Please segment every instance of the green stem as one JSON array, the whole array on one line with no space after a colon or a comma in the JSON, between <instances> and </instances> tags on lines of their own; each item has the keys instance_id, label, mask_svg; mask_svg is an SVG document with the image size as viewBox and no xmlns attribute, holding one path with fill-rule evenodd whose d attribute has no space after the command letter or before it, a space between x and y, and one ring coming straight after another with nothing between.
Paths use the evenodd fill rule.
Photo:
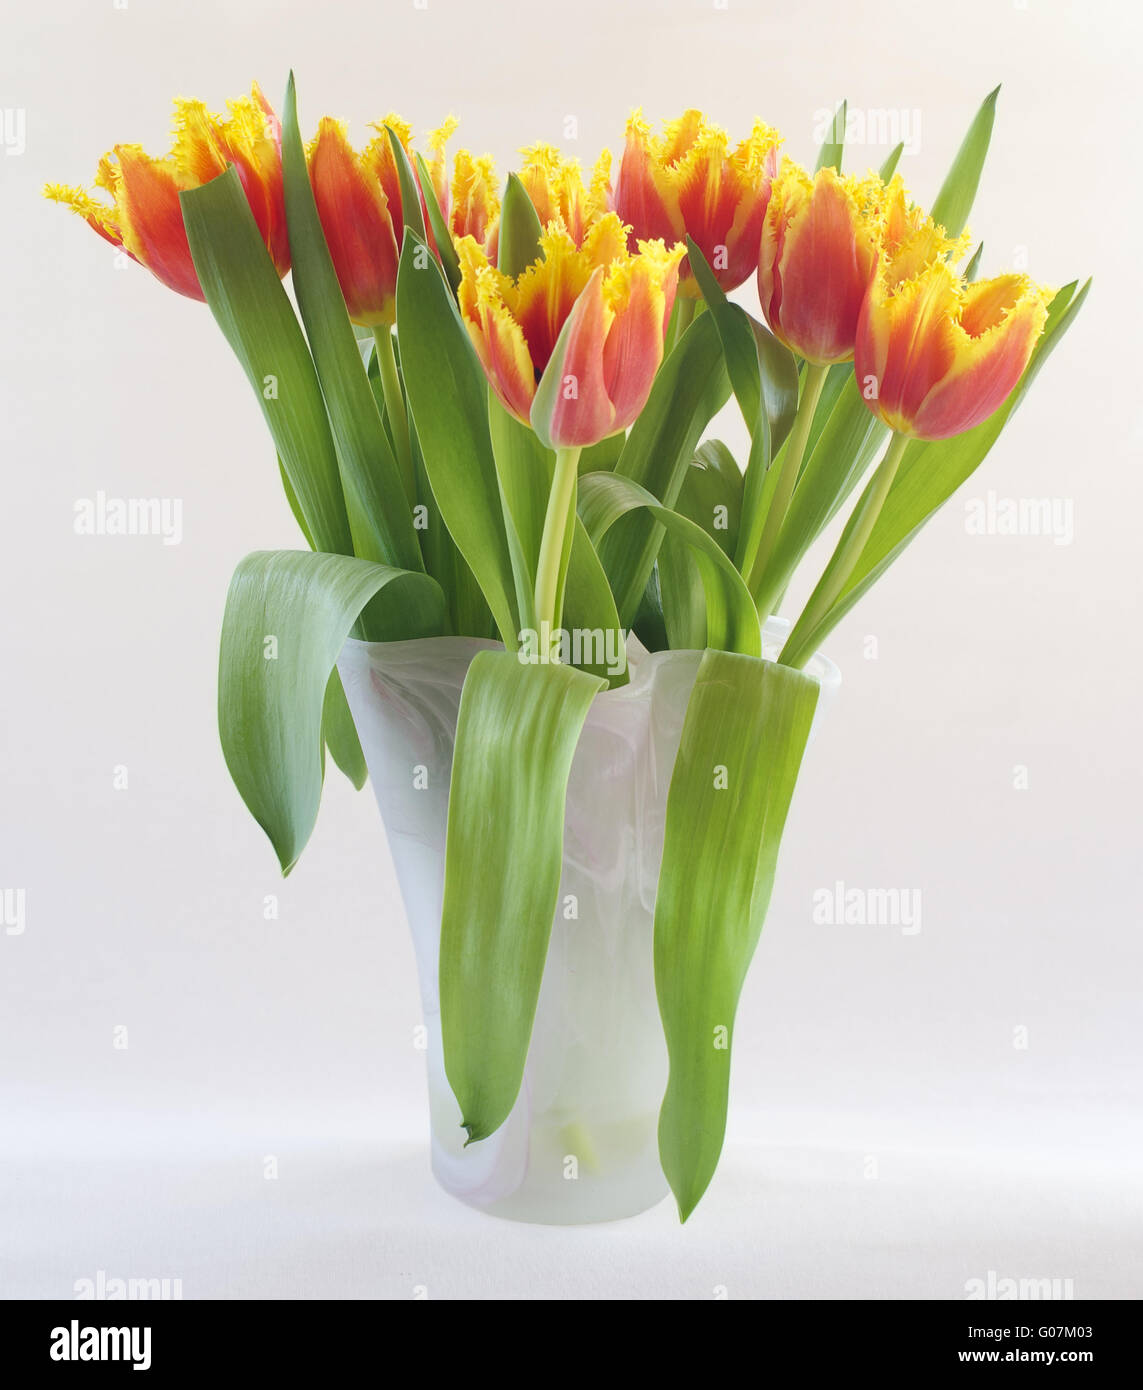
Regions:
<instances>
[{"instance_id":1,"label":"green stem","mask_svg":"<svg viewBox=\"0 0 1143 1390\"><path fill-rule=\"evenodd\" d=\"M828 615L845 588L871 535L898 470L901 459L911 438L895 432L869 486L858 505L802 615L778 658L782 664L801 667L810 655L809 642L814 640L815 630Z\"/></svg>"},{"instance_id":2,"label":"green stem","mask_svg":"<svg viewBox=\"0 0 1143 1390\"><path fill-rule=\"evenodd\" d=\"M698 300L682 293L677 293L675 301L672 332L668 348L668 352L673 349L695 318L698 306Z\"/></svg>"},{"instance_id":3,"label":"green stem","mask_svg":"<svg viewBox=\"0 0 1143 1390\"><path fill-rule=\"evenodd\" d=\"M575 505L580 447L568 447L556 449L555 468L545 516L537 567L535 594L536 615L541 637L547 621L549 635L556 629L562 615L556 611L569 517Z\"/></svg>"},{"instance_id":4,"label":"green stem","mask_svg":"<svg viewBox=\"0 0 1143 1390\"><path fill-rule=\"evenodd\" d=\"M406 405L398 373L393 343L393 335L388 325L377 325L374 330L379 376L399 466L410 506L416 506L417 494Z\"/></svg>"},{"instance_id":5,"label":"green stem","mask_svg":"<svg viewBox=\"0 0 1143 1390\"><path fill-rule=\"evenodd\" d=\"M748 587L756 596L771 558L797 482L819 399L830 369L829 364L807 364L804 386L795 419L780 467L780 471L765 519L755 556L744 556L743 572L748 576ZM765 623L769 613L759 613L760 621Z\"/></svg>"}]
</instances>

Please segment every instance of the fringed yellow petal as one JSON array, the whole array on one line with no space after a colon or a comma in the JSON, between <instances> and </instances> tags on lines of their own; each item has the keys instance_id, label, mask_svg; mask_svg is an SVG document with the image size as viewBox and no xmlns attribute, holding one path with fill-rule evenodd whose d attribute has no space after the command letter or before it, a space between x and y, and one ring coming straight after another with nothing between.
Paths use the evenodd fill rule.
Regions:
<instances>
[{"instance_id":1,"label":"fringed yellow petal","mask_svg":"<svg viewBox=\"0 0 1143 1390\"><path fill-rule=\"evenodd\" d=\"M84 218L90 226L108 240L118 245L121 241L115 207L94 198L84 188L49 182L43 189L44 196L50 200L66 207Z\"/></svg>"}]
</instances>

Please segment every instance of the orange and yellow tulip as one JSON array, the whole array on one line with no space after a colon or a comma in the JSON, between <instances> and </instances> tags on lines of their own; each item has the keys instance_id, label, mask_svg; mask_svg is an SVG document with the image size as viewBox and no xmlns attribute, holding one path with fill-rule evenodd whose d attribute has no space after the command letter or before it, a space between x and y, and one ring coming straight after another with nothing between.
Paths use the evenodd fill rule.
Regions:
<instances>
[{"instance_id":1,"label":"orange and yellow tulip","mask_svg":"<svg viewBox=\"0 0 1143 1390\"><path fill-rule=\"evenodd\" d=\"M515 280L497 269L472 237L461 239L458 248L462 277L458 298L462 315L492 388L506 409L522 422L532 424L546 444L558 448L585 447L627 427L643 408L663 355L664 337L677 286L681 246L668 250L661 241L641 242L635 254L629 252L625 228L616 215L609 212L588 228L581 247L558 221L550 223L540 240L541 256ZM545 419L532 418L538 386L558 347L561 382Z\"/></svg>"},{"instance_id":2,"label":"orange and yellow tulip","mask_svg":"<svg viewBox=\"0 0 1143 1390\"><path fill-rule=\"evenodd\" d=\"M833 364L853 357L858 317L877 262L886 202L886 188L877 177L841 176L828 166L812 176L790 160L785 162L774 182L761 236L757 281L762 310L775 337L813 364Z\"/></svg>"},{"instance_id":3,"label":"orange and yellow tulip","mask_svg":"<svg viewBox=\"0 0 1143 1390\"><path fill-rule=\"evenodd\" d=\"M468 149L456 150L450 177L444 148L459 124L451 117L429 136L430 157L427 162L438 205L454 240L470 235L485 249L490 259L495 259L500 206L494 165L490 156L473 156ZM432 250L437 250L431 227L426 223L426 231Z\"/></svg>"},{"instance_id":4,"label":"orange and yellow tulip","mask_svg":"<svg viewBox=\"0 0 1143 1390\"><path fill-rule=\"evenodd\" d=\"M279 121L255 83L251 95L228 103L228 116L210 114L201 101L177 100L173 148L167 158L152 158L138 144L118 144L99 163L94 186L110 195L110 204L79 187L47 184L44 195L77 211L98 234L152 272L162 283L188 297L204 300L186 237L178 192L204 184L235 164L259 231L281 276L289 270L290 257L284 210Z\"/></svg>"},{"instance_id":5,"label":"orange and yellow tulip","mask_svg":"<svg viewBox=\"0 0 1143 1390\"><path fill-rule=\"evenodd\" d=\"M778 133L757 121L749 137L731 151L726 132L711 123L697 110L687 110L681 118L666 125L663 138L656 138L638 110L628 120L625 147L616 181L612 206L631 231L632 245L639 239L659 238L669 245L689 235L701 250L724 292L741 285L756 269L761 231L777 166ZM681 292L696 298L700 293L687 265L683 266Z\"/></svg>"},{"instance_id":6,"label":"orange and yellow tulip","mask_svg":"<svg viewBox=\"0 0 1143 1390\"><path fill-rule=\"evenodd\" d=\"M855 373L869 408L897 433L928 440L946 439L981 423L1001 405L1019 381L1044 325L1051 294L1020 273L967 284L943 258L936 258L914 273L891 261L875 277L862 306L856 336Z\"/></svg>"},{"instance_id":7,"label":"orange and yellow tulip","mask_svg":"<svg viewBox=\"0 0 1143 1390\"><path fill-rule=\"evenodd\" d=\"M577 247L581 246L590 227L607 212L609 156L605 153L597 164L589 185L585 185L579 161L564 156L552 145L538 144L520 151L523 163L518 176L536 211L541 227L546 228L555 223L563 227ZM636 243L632 241L631 250L637 250Z\"/></svg>"},{"instance_id":8,"label":"orange and yellow tulip","mask_svg":"<svg viewBox=\"0 0 1143 1390\"><path fill-rule=\"evenodd\" d=\"M371 126L377 133L360 154L350 144L344 122L324 116L307 151L309 174L322 227L350 318L365 327L394 324L396 280L404 222L399 177L393 149L385 126L389 126L407 150L411 132L409 125L390 113L384 122Z\"/></svg>"}]
</instances>

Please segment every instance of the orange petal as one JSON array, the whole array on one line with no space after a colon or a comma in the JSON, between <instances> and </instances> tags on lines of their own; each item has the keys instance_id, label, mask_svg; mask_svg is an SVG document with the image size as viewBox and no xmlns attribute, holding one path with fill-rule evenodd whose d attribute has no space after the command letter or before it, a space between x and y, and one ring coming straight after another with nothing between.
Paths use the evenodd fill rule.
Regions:
<instances>
[{"instance_id":1,"label":"orange petal","mask_svg":"<svg viewBox=\"0 0 1143 1390\"><path fill-rule=\"evenodd\" d=\"M551 366L560 372L551 418L544 422L544 430L554 447L588 447L615 432L615 412L604 383L603 352L610 316L605 304L603 291L604 269L600 266L595 269L568 317L563 361L552 360Z\"/></svg>"},{"instance_id":2,"label":"orange petal","mask_svg":"<svg viewBox=\"0 0 1143 1390\"><path fill-rule=\"evenodd\" d=\"M669 245L682 240L685 232L683 220L669 186L664 167L653 149L650 128L636 111L628 121L625 147L616 181L613 201L615 211L623 223L630 227L629 244L633 251L639 240L661 239Z\"/></svg>"},{"instance_id":3,"label":"orange petal","mask_svg":"<svg viewBox=\"0 0 1143 1390\"><path fill-rule=\"evenodd\" d=\"M195 299L204 300L187 241L178 194L182 184L171 161L151 159L138 145L115 146L117 165L114 177L120 230L125 249L170 288Z\"/></svg>"},{"instance_id":4,"label":"orange petal","mask_svg":"<svg viewBox=\"0 0 1143 1390\"><path fill-rule=\"evenodd\" d=\"M759 273L760 296L772 330L786 344L816 364L846 361L853 355L858 319L874 268L878 227L866 226L851 183L844 183L832 169L821 169L812 182L799 170L784 171L775 184L760 250Z\"/></svg>"},{"instance_id":5,"label":"orange petal","mask_svg":"<svg viewBox=\"0 0 1143 1390\"><path fill-rule=\"evenodd\" d=\"M663 356L665 329L674 301L679 271L679 254L665 253L660 242L655 249L643 242L640 256L624 268L623 302L614 306L614 318L604 346L603 365L606 389L614 409L613 430L627 428L643 409Z\"/></svg>"},{"instance_id":6,"label":"orange petal","mask_svg":"<svg viewBox=\"0 0 1143 1390\"><path fill-rule=\"evenodd\" d=\"M950 330L956 350L953 365L927 394L913 421L913 433L924 439L942 439L975 427L1000 407L1017 384L1024 371L1047 318L1046 295L1023 276L1011 275L973 285L965 294L959 323Z\"/></svg>"},{"instance_id":7,"label":"orange petal","mask_svg":"<svg viewBox=\"0 0 1143 1390\"><path fill-rule=\"evenodd\" d=\"M315 200L338 280L351 318L364 325L385 325L394 323L398 247L384 191L372 172L364 168L348 141L344 124L326 116L321 121L308 153L309 172Z\"/></svg>"}]
</instances>

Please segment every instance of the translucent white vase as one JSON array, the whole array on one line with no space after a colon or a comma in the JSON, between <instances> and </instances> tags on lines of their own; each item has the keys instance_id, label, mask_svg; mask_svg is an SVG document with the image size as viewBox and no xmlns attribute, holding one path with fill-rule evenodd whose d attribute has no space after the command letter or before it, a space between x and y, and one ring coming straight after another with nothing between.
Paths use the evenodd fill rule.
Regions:
<instances>
[{"instance_id":1,"label":"translucent white vase","mask_svg":"<svg viewBox=\"0 0 1143 1390\"><path fill-rule=\"evenodd\" d=\"M465 1148L460 1112L444 1073L440 1022L438 963L449 783L461 688L474 653L499 644L467 638L448 637L386 644L346 643L338 665L386 830L413 937L426 1026L433 1171L442 1188L468 1204L511 1220L574 1225L631 1216L658 1203L668 1193L657 1152L658 1112L666 1085L667 1061L653 978L652 926L669 781L701 652L647 653L634 637L627 644L631 683L596 697L577 747L569 779L560 903L574 902L574 918L557 909L521 1091L507 1121L491 1137ZM806 668L823 685L818 713L841 681L836 666L819 655ZM764 632L766 655L772 655L789 625L773 618Z\"/></svg>"}]
</instances>

